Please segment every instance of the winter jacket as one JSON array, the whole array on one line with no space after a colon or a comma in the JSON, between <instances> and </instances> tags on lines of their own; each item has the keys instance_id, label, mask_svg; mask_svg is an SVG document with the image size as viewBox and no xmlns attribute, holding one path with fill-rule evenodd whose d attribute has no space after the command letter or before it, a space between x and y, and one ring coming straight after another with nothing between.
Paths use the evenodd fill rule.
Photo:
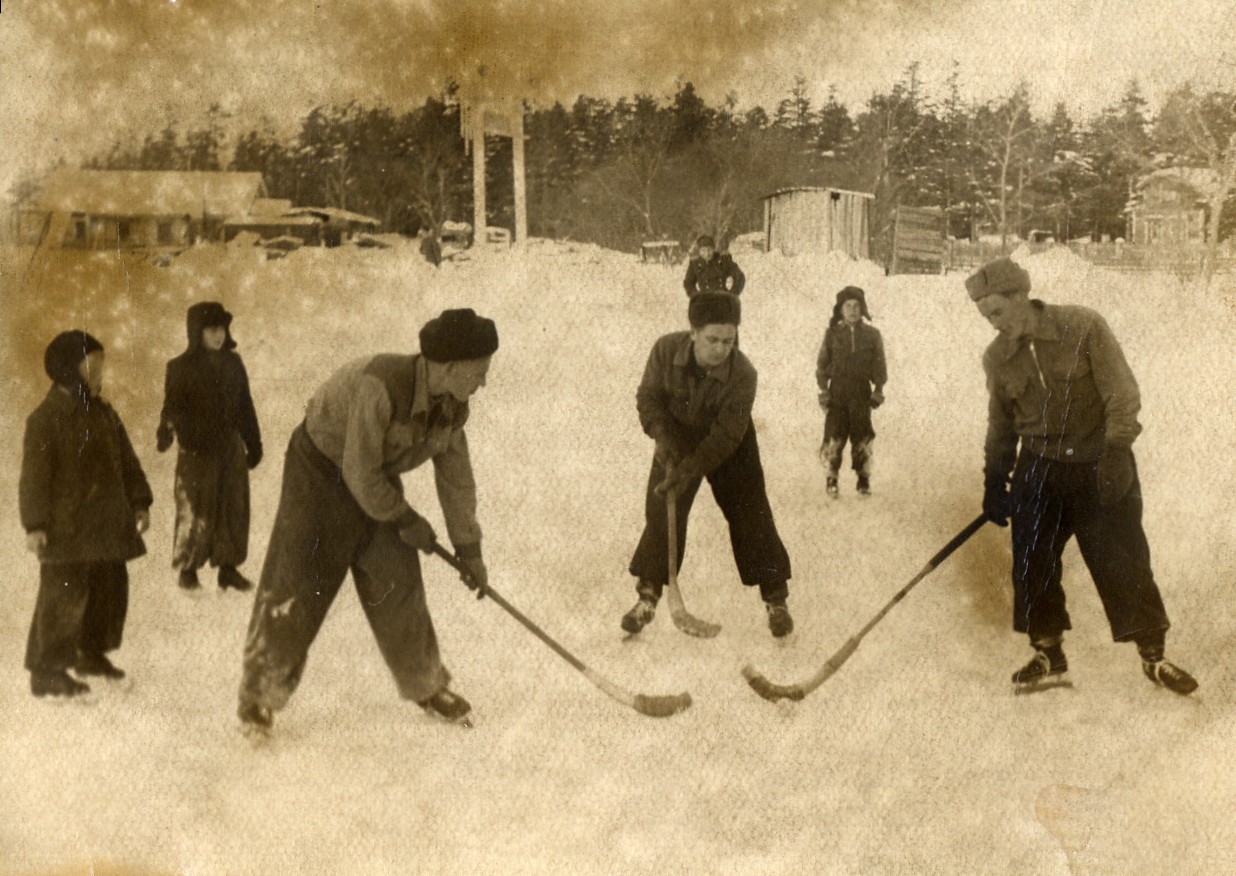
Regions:
<instances>
[{"instance_id":1,"label":"winter jacket","mask_svg":"<svg viewBox=\"0 0 1236 876\"><path fill-rule=\"evenodd\" d=\"M136 529L136 511L148 509L152 502L152 493L118 413L102 398L87 398L54 385L40 405L27 417L19 489L20 519L27 532L44 531L48 537L41 563L70 563L131 560L146 553L144 544Z\"/></svg>"},{"instance_id":2,"label":"winter jacket","mask_svg":"<svg viewBox=\"0 0 1236 876\"><path fill-rule=\"evenodd\" d=\"M644 432L654 438L665 432L678 438L689 452L682 460L697 475L707 475L734 453L751 425L751 414L756 394L757 372L746 356L736 348L724 363L711 369L703 369L695 361L690 333L683 331L662 336L653 346L637 394L637 409Z\"/></svg>"},{"instance_id":3,"label":"winter jacket","mask_svg":"<svg viewBox=\"0 0 1236 876\"><path fill-rule=\"evenodd\" d=\"M433 459L438 497L453 546L479 544L482 532L476 518L476 489L464 427L469 415L468 402L459 402L452 396L430 397L424 357L417 355L384 354L352 361L336 371L308 402L305 427L315 446L341 469L343 479L365 514L378 521L400 521L414 513L404 498L400 475Z\"/></svg>"},{"instance_id":4,"label":"winter jacket","mask_svg":"<svg viewBox=\"0 0 1236 876\"><path fill-rule=\"evenodd\" d=\"M728 253L715 253L706 261L699 257L692 259L689 263L683 286L689 297L704 291L727 291L736 295L740 295L745 284L745 276Z\"/></svg>"},{"instance_id":5,"label":"winter jacket","mask_svg":"<svg viewBox=\"0 0 1236 876\"><path fill-rule=\"evenodd\" d=\"M817 382L820 389L829 391L829 405L833 407L847 407L854 404L869 405L873 389L880 391L887 381L887 369L881 333L868 323L860 321L852 326L842 321L833 324L827 329L817 358Z\"/></svg>"},{"instance_id":6,"label":"winter jacket","mask_svg":"<svg viewBox=\"0 0 1236 876\"><path fill-rule=\"evenodd\" d=\"M982 359L990 395L988 427L985 445L986 470L989 476L1006 477L1013 468L1019 439L1033 454L1064 462L1094 462L1101 456L1106 444L1129 448L1139 433L1140 396L1137 383L1119 345L1104 319L1097 312L1080 306L1056 306L1034 301L1040 319L1030 336L1015 341L1001 334L988 347Z\"/></svg>"},{"instance_id":7,"label":"winter jacket","mask_svg":"<svg viewBox=\"0 0 1236 876\"><path fill-rule=\"evenodd\" d=\"M262 454L261 436L246 370L241 357L231 348L236 347L229 334L223 350L213 351L202 347L202 325L191 308L187 323L188 347L184 353L168 362L166 368L164 402L160 418L159 435L161 448L168 444L173 431L182 448L195 453L213 455L230 448L234 435L239 434L246 445L250 466L256 465Z\"/></svg>"}]
</instances>

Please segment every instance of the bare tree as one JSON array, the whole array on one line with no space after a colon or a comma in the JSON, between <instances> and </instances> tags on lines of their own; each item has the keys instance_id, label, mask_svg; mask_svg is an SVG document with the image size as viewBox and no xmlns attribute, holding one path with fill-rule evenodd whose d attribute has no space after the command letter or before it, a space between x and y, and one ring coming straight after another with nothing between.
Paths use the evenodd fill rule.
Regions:
<instances>
[{"instance_id":1,"label":"bare tree","mask_svg":"<svg viewBox=\"0 0 1236 876\"><path fill-rule=\"evenodd\" d=\"M1236 193L1236 94L1220 92L1197 94L1188 84L1169 95L1157 121L1157 131L1160 143L1169 147L1180 157L1201 163L1211 171L1211 179L1204 192L1209 212L1206 229L1207 247L1203 278L1208 282L1216 266L1221 223L1226 202Z\"/></svg>"}]
</instances>

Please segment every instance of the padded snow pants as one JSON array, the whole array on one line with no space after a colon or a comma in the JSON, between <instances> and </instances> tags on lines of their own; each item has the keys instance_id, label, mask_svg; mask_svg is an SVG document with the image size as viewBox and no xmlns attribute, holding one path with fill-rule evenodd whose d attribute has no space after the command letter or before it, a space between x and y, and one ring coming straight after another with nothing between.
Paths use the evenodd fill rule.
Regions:
<instances>
[{"instance_id":1,"label":"padded snow pants","mask_svg":"<svg viewBox=\"0 0 1236 876\"><path fill-rule=\"evenodd\" d=\"M1012 523L1014 607L1014 630L1027 633L1032 641L1053 637L1071 628L1063 591L1061 555L1070 537L1076 537L1084 561L1094 581L1115 641L1161 638L1170 625L1150 565L1150 551L1141 521L1143 504L1136 470L1129 494L1107 508L1099 504L1097 470L1095 463L1067 463L1046 459L1023 450L1015 467L1012 488L1014 507Z\"/></svg>"},{"instance_id":2,"label":"padded snow pants","mask_svg":"<svg viewBox=\"0 0 1236 876\"><path fill-rule=\"evenodd\" d=\"M78 650L86 654L102 655L120 647L126 619L129 593L127 567L122 561L42 564L40 568L40 584L27 644L25 667L32 672L62 670L73 667Z\"/></svg>"},{"instance_id":3,"label":"padded snow pants","mask_svg":"<svg viewBox=\"0 0 1236 876\"><path fill-rule=\"evenodd\" d=\"M235 435L217 454L200 454L182 449L178 453L174 487L176 511L172 564L175 568L196 570L208 563L215 566L240 566L247 557L250 520L249 476L244 445L239 435Z\"/></svg>"},{"instance_id":4,"label":"padded snow pants","mask_svg":"<svg viewBox=\"0 0 1236 876\"><path fill-rule=\"evenodd\" d=\"M395 524L375 521L364 513L344 483L339 468L315 447L302 424L293 433L286 453L280 501L256 595L244 653L244 669L239 696L242 704L253 703L276 711L284 707L298 685L306 665L309 649L349 569L373 634L403 698L420 702L445 687L450 677L441 662L435 633L426 600L417 552L399 538Z\"/></svg>"},{"instance_id":5,"label":"padded snow pants","mask_svg":"<svg viewBox=\"0 0 1236 876\"><path fill-rule=\"evenodd\" d=\"M870 406L865 404L851 404L844 406L830 406L826 413L823 442L820 451L821 459L827 467L829 477L837 477L841 467L844 449L848 440L850 444L853 470L863 477L870 477L873 458L873 443L875 434L872 423Z\"/></svg>"},{"instance_id":6,"label":"padded snow pants","mask_svg":"<svg viewBox=\"0 0 1236 876\"><path fill-rule=\"evenodd\" d=\"M777 531L768 499L754 426L749 426L744 437L732 455L706 476L716 501L727 521L732 549L742 583L748 586L759 586L764 600L786 599L791 569L789 557ZM666 498L653 490L667 476L665 471L654 459L646 488L645 526L630 565L630 573L652 587L652 591L639 593L657 598L668 579L668 528ZM703 479L695 478L677 497L677 562L680 569L684 557L689 513Z\"/></svg>"}]
</instances>

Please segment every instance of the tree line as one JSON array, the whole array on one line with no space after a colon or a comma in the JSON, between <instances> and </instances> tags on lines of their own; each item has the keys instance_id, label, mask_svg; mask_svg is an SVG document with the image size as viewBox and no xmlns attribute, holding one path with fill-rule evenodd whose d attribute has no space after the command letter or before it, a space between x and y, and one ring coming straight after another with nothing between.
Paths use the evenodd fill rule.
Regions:
<instances>
[{"instance_id":1,"label":"tree line","mask_svg":"<svg viewBox=\"0 0 1236 876\"><path fill-rule=\"evenodd\" d=\"M995 100L965 101L956 69L939 96L929 97L913 64L889 90L873 95L854 112L836 98L835 89L818 105L803 77L771 112L760 106L740 111L733 96L712 106L686 81L668 98L641 94L613 101L581 95L573 104L529 108L526 117L526 171L529 230L532 235L586 241L628 251L654 237L688 242L702 232L723 239L762 227L762 196L789 186L823 186L874 193L871 236L878 258L897 205L939 207L952 236L965 239L992 232L1007 240L1041 229L1059 240L1124 236L1125 212L1138 180L1156 167L1186 165L1211 169L1219 185L1209 198L1209 236L1216 241L1232 234L1236 210L1227 204L1236 188L1236 93L1177 88L1152 115L1136 81L1129 83L1120 99L1080 124L1061 103L1048 116L1035 115L1025 83ZM292 136L264 124L233 138L218 106L192 128L172 125L90 159L86 166L109 169L261 171L269 195L303 205L333 206L373 215L391 232L439 234L443 221L471 219L471 162L459 133L459 104L452 91L404 113L353 103L313 108ZM489 224L513 226L511 144L507 138L489 137L486 144Z\"/></svg>"}]
</instances>

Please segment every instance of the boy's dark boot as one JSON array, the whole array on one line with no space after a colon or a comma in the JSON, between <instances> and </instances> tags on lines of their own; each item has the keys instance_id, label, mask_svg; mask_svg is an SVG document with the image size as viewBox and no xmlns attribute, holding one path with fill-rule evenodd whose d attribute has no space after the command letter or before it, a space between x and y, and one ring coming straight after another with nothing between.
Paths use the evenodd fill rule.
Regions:
<instances>
[{"instance_id":1,"label":"boy's dark boot","mask_svg":"<svg viewBox=\"0 0 1236 876\"><path fill-rule=\"evenodd\" d=\"M253 587L253 583L238 571L235 566L222 565L218 573L218 587L224 590L230 588L242 592L250 591Z\"/></svg>"},{"instance_id":2,"label":"boy's dark boot","mask_svg":"<svg viewBox=\"0 0 1236 876\"><path fill-rule=\"evenodd\" d=\"M199 590L201 586L196 570L191 568L185 568L180 571L178 578L178 585L181 589L189 591Z\"/></svg>"},{"instance_id":3,"label":"boy's dark boot","mask_svg":"<svg viewBox=\"0 0 1236 876\"><path fill-rule=\"evenodd\" d=\"M46 696L70 698L90 693L90 687L85 683L72 678L63 670L36 670L31 672L31 690L33 695L37 697L46 697Z\"/></svg>"},{"instance_id":4,"label":"boy's dark boot","mask_svg":"<svg viewBox=\"0 0 1236 876\"><path fill-rule=\"evenodd\" d=\"M836 499L839 495L839 490L838 477L831 475L829 475L826 482L826 490L828 497Z\"/></svg>"},{"instance_id":5,"label":"boy's dark boot","mask_svg":"<svg viewBox=\"0 0 1236 876\"><path fill-rule=\"evenodd\" d=\"M867 496L871 493L869 476L863 475L859 475L857 479L857 491L860 495Z\"/></svg>"},{"instance_id":6,"label":"boy's dark boot","mask_svg":"<svg viewBox=\"0 0 1236 876\"><path fill-rule=\"evenodd\" d=\"M241 729L243 734L251 737L256 736L260 737L269 736L273 723L273 718L271 710L256 703L242 700L238 708L238 716L241 722Z\"/></svg>"},{"instance_id":7,"label":"boy's dark boot","mask_svg":"<svg viewBox=\"0 0 1236 876\"><path fill-rule=\"evenodd\" d=\"M90 654L79 651L75 663L74 670L78 676L98 676L109 680L118 681L126 677L126 673L115 665L103 654Z\"/></svg>"}]
</instances>

